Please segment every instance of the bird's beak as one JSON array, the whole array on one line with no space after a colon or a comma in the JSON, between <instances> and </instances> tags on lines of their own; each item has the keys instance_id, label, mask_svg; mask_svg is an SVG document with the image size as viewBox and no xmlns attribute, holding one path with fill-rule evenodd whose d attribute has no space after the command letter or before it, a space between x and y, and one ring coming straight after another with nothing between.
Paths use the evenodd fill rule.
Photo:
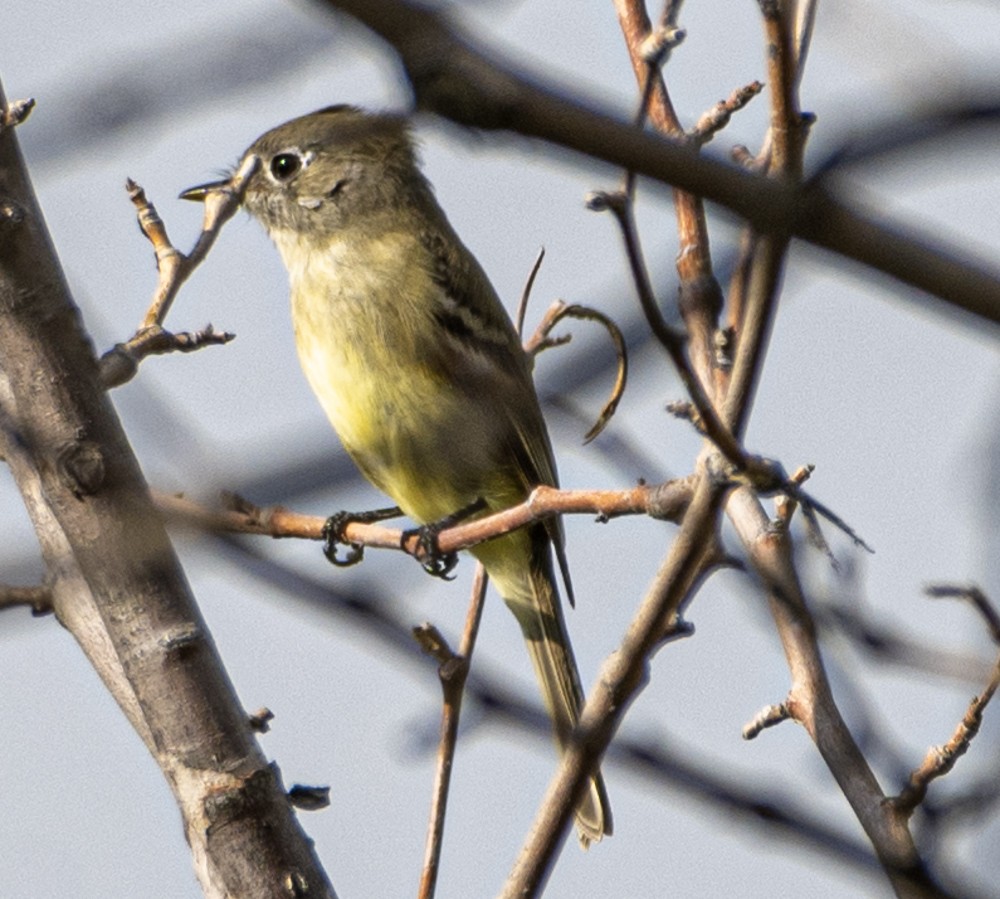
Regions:
<instances>
[{"instance_id":1,"label":"bird's beak","mask_svg":"<svg viewBox=\"0 0 1000 899\"><path fill-rule=\"evenodd\" d=\"M198 202L203 202L209 193L213 191L229 187L231 183L230 179L226 179L196 186L188 189L179 194L180 199L188 200Z\"/></svg>"}]
</instances>

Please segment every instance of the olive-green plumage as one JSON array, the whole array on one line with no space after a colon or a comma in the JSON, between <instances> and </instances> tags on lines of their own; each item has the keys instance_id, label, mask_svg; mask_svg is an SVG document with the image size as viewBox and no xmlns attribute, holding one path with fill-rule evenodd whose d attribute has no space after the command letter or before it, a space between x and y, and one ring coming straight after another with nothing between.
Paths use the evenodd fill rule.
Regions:
<instances>
[{"instance_id":1,"label":"olive-green plumage","mask_svg":"<svg viewBox=\"0 0 1000 899\"><path fill-rule=\"evenodd\" d=\"M503 307L481 267L455 234L418 168L405 120L340 106L295 119L266 133L247 150L261 160L246 193L245 208L263 223L281 253L290 277L292 314L298 351L306 376L345 447L367 478L419 523L435 522L482 499L491 512L521 502L534 486L557 484L552 452L531 378L530 362ZM561 528L557 522L530 527L472 549L520 623L560 745L565 743L577 721L583 696L554 581L551 546L562 552ZM596 774L576 813L584 844L611 832L611 819L602 779Z\"/></svg>"}]
</instances>

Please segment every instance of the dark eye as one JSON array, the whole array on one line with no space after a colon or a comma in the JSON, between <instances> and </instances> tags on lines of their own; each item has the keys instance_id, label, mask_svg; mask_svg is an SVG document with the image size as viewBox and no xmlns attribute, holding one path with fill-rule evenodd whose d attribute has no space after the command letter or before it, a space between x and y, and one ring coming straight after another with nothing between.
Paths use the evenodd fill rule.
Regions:
<instances>
[{"instance_id":1,"label":"dark eye","mask_svg":"<svg viewBox=\"0 0 1000 899\"><path fill-rule=\"evenodd\" d=\"M287 181L294 177L302 168L302 160L298 154L289 152L284 152L273 157L270 164L270 170L275 179L279 181Z\"/></svg>"}]
</instances>

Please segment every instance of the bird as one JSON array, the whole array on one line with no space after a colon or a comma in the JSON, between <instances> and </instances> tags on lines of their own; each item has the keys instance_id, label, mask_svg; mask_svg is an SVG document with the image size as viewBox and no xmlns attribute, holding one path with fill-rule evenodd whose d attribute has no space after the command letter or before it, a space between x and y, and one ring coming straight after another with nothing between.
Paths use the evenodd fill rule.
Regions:
<instances>
[{"instance_id":1,"label":"bird","mask_svg":"<svg viewBox=\"0 0 1000 899\"><path fill-rule=\"evenodd\" d=\"M519 504L539 485L558 486L552 448L532 379L532 362L487 275L453 229L420 168L408 118L341 103L291 120L259 136L242 157L260 160L246 187L243 206L262 224L277 248L289 275L291 310L297 351L304 374L345 449L365 477L416 523L429 526L472 509L483 515ZM553 550L558 558L568 596L572 600L561 521L553 517L471 548L519 624L559 746L566 749L585 699L556 584ZM612 833L612 817L602 774L595 770L574 813L583 848ZM187 190L181 197L200 200L222 181Z\"/></svg>"}]
</instances>

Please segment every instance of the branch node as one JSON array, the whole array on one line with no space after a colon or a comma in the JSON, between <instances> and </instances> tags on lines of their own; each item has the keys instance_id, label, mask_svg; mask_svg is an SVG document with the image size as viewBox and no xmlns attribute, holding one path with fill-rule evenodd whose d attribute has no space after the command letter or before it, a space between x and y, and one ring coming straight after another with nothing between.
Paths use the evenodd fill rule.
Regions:
<instances>
[{"instance_id":1,"label":"branch node","mask_svg":"<svg viewBox=\"0 0 1000 899\"><path fill-rule=\"evenodd\" d=\"M668 403L665 408L666 412L675 418L690 422L701 436L706 436L706 432L704 424L698 411L692 402L688 400L676 400Z\"/></svg>"},{"instance_id":2,"label":"branch node","mask_svg":"<svg viewBox=\"0 0 1000 899\"><path fill-rule=\"evenodd\" d=\"M14 229L25 221L26 216L25 211L21 204L9 197L0 198L0 231L6 231Z\"/></svg>"},{"instance_id":3,"label":"branch node","mask_svg":"<svg viewBox=\"0 0 1000 899\"><path fill-rule=\"evenodd\" d=\"M740 144L731 148L730 152L730 156L735 163L747 171L755 174L763 172L766 168L766 161L755 154L746 146Z\"/></svg>"},{"instance_id":4,"label":"branch node","mask_svg":"<svg viewBox=\"0 0 1000 899\"><path fill-rule=\"evenodd\" d=\"M643 61L652 66L658 67L662 65L671 50L682 43L686 37L686 30L675 26L669 25L652 29L639 45L638 52Z\"/></svg>"},{"instance_id":5,"label":"branch node","mask_svg":"<svg viewBox=\"0 0 1000 899\"><path fill-rule=\"evenodd\" d=\"M203 642L203 635L201 629L194 624L186 623L171 630L159 641L166 653L176 659L183 658L191 654L197 646Z\"/></svg>"},{"instance_id":6,"label":"branch node","mask_svg":"<svg viewBox=\"0 0 1000 899\"><path fill-rule=\"evenodd\" d=\"M767 706L757 713L752 720L745 725L742 731L743 740L751 740L755 738L765 729L776 725L792 717L787 701L780 704Z\"/></svg>"},{"instance_id":7,"label":"branch node","mask_svg":"<svg viewBox=\"0 0 1000 899\"><path fill-rule=\"evenodd\" d=\"M24 122L28 117L35 106L36 102L34 98L27 98L23 99L10 100L0 116L0 129L16 127Z\"/></svg>"},{"instance_id":8,"label":"branch node","mask_svg":"<svg viewBox=\"0 0 1000 899\"><path fill-rule=\"evenodd\" d=\"M104 458L101 448L98 444L90 440L78 439L69 442L60 449L57 455L57 465L61 480L73 493L77 498L96 494L103 485L106 473Z\"/></svg>"},{"instance_id":9,"label":"branch node","mask_svg":"<svg viewBox=\"0 0 1000 899\"><path fill-rule=\"evenodd\" d=\"M623 214L627 198L623 191L592 191L585 195L584 202L587 209L598 212L610 211L617 215Z\"/></svg>"},{"instance_id":10,"label":"branch node","mask_svg":"<svg viewBox=\"0 0 1000 899\"><path fill-rule=\"evenodd\" d=\"M787 493L778 493L775 497L776 520L785 528L789 526L791 519L798 504L797 498ZM807 480L815 469L814 464L806 464L798 468L788 480L792 483L799 486Z\"/></svg>"},{"instance_id":11,"label":"branch node","mask_svg":"<svg viewBox=\"0 0 1000 899\"><path fill-rule=\"evenodd\" d=\"M16 586L0 585L0 609L16 606L29 606L33 617L40 617L54 612L52 601L52 592L49 587L44 585L30 586Z\"/></svg>"},{"instance_id":12,"label":"branch node","mask_svg":"<svg viewBox=\"0 0 1000 899\"><path fill-rule=\"evenodd\" d=\"M695 628L694 624L684 619L678 615L671 620L665 627L660 640L661 645L690 637L695 634Z\"/></svg>"},{"instance_id":13,"label":"branch node","mask_svg":"<svg viewBox=\"0 0 1000 899\"><path fill-rule=\"evenodd\" d=\"M439 664L444 665L458 658L448 643L446 639L434 625L428 622L413 627L412 632L414 638L424 653L428 654L437 660Z\"/></svg>"},{"instance_id":14,"label":"branch node","mask_svg":"<svg viewBox=\"0 0 1000 899\"><path fill-rule=\"evenodd\" d=\"M316 811L324 809L330 805L330 786L315 786L295 784L288 790L287 795L290 802L295 808L306 811Z\"/></svg>"},{"instance_id":15,"label":"branch node","mask_svg":"<svg viewBox=\"0 0 1000 899\"><path fill-rule=\"evenodd\" d=\"M266 707L262 707L251 714L248 718L248 722L252 731L261 734L269 732L270 728L270 722L274 719L274 715L272 711Z\"/></svg>"},{"instance_id":16,"label":"branch node","mask_svg":"<svg viewBox=\"0 0 1000 899\"><path fill-rule=\"evenodd\" d=\"M734 113L742 109L763 90L764 84L759 81L754 81L733 91L728 98L717 103L700 117L693 129L689 133L689 137L698 147L710 142L714 136L728 124Z\"/></svg>"},{"instance_id":17,"label":"branch node","mask_svg":"<svg viewBox=\"0 0 1000 899\"><path fill-rule=\"evenodd\" d=\"M733 364L733 351L735 344L735 333L732 327L716 328L713 334L713 340L714 362L715 366L724 372L730 372Z\"/></svg>"}]
</instances>

